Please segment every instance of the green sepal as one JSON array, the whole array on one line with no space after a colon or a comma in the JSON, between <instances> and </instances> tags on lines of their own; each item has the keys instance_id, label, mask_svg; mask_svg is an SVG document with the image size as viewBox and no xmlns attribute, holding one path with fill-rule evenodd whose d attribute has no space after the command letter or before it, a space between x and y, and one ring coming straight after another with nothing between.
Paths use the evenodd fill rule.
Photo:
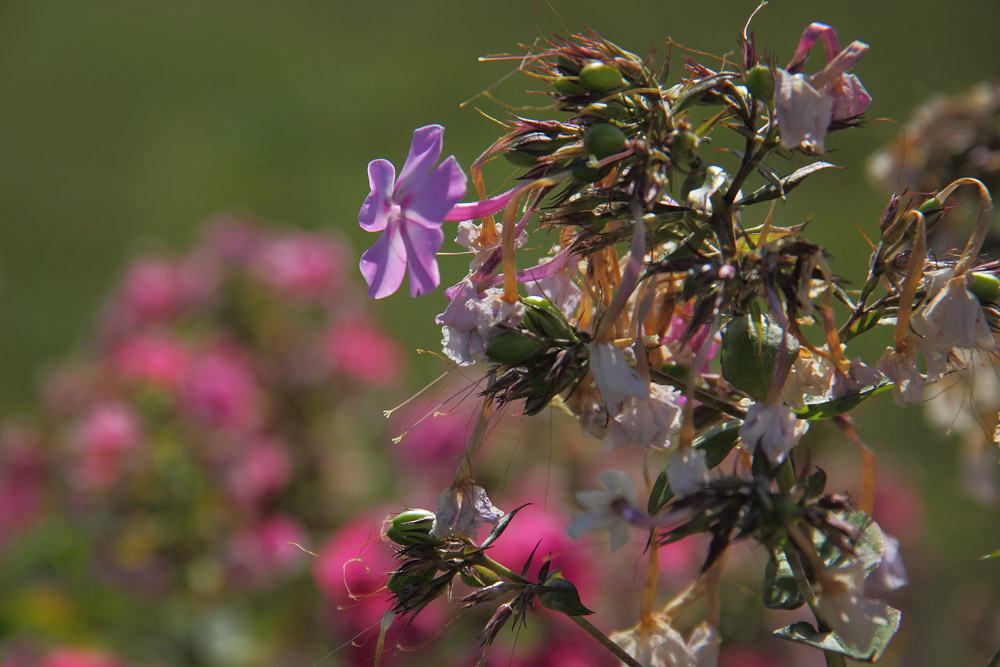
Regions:
<instances>
[{"instance_id":1,"label":"green sepal","mask_svg":"<svg viewBox=\"0 0 1000 667\"><path fill-rule=\"evenodd\" d=\"M860 662L875 662L881 658L890 641L900 626L901 612L895 608L887 607L889 611L886 625L878 628L872 645L863 649L857 649L853 647L845 647L832 631L821 632L805 621L801 621L777 630L773 634L780 638L829 652L841 654Z\"/></svg>"},{"instance_id":2,"label":"green sepal","mask_svg":"<svg viewBox=\"0 0 1000 667\"><path fill-rule=\"evenodd\" d=\"M589 615L595 613L583 605L575 586L571 581L564 579L556 573L547 580L539 593L538 598L542 605L548 609L572 616L578 616Z\"/></svg>"},{"instance_id":3,"label":"green sepal","mask_svg":"<svg viewBox=\"0 0 1000 667\"><path fill-rule=\"evenodd\" d=\"M771 557L765 567L763 599L763 606L769 609L792 610L801 607L806 601L796 581L786 556L782 551Z\"/></svg>"},{"instance_id":4,"label":"green sepal","mask_svg":"<svg viewBox=\"0 0 1000 667\"><path fill-rule=\"evenodd\" d=\"M507 330L496 335L486 344L485 353L488 358L499 363L514 366L519 365L539 353L545 351L548 347L548 343L529 334L513 330Z\"/></svg>"},{"instance_id":5,"label":"green sepal","mask_svg":"<svg viewBox=\"0 0 1000 667\"><path fill-rule=\"evenodd\" d=\"M840 168L833 164L819 161L800 168L782 178L775 184L768 184L761 187L746 197L736 202L736 206L745 206L784 197L789 192L799 185L809 176L818 171L829 168Z\"/></svg>"}]
</instances>

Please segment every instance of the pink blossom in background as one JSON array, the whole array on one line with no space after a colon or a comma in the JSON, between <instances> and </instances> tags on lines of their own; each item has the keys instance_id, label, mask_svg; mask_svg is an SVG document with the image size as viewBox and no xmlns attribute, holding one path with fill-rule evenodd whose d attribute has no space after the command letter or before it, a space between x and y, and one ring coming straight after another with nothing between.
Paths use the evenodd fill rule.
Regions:
<instances>
[{"instance_id":1,"label":"pink blossom in background","mask_svg":"<svg viewBox=\"0 0 1000 667\"><path fill-rule=\"evenodd\" d=\"M453 475L460 456L465 449L474 415L467 411L435 413L436 410L446 410L442 405L437 408L430 407L402 412L399 419L393 421L393 434L404 433L400 442L393 447L393 451L404 466L420 466L424 480L435 485L435 493L448 484Z\"/></svg>"},{"instance_id":2,"label":"pink blossom in background","mask_svg":"<svg viewBox=\"0 0 1000 667\"><path fill-rule=\"evenodd\" d=\"M0 549L12 535L33 525L40 515L46 465L40 446L39 436L29 428L8 422L0 430Z\"/></svg>"},{"instance_id":3,"label":"pink blossom in background","mask_svg":"<svg viewBox=\"0 0 1000 667\"><path fill-rule=\"evenodd\" d=\"M134 261L128 268L121 282L117 297L112 306L113 310L119 311L125 319L135 324L144 324L154 321L161 321L175 315L187 302L186 281L180 266L177 262L157 257L145 257Z\"/></svg>"},{"instance_id":4,"label":"pink blossom in background","mask_svg":"<svg viewBox=\"0 0 1000 667\"><path fill-rule=\"evenodd\" d=\"M921 497L913 485L900 476L889 471L887 467L880 466L876 486L873 517L885 533L892 535L905 542L917 539L923 531L925 513Z\"/></svg>"},{"instance_id":5,"label":"pink blossom in background","mask_svg":"<svg viewBox=\"0 0 1000 667\"><path fill-rule=\"evenodd\" d=\"M238 457L226 472L226 481L231 494L239 504L252 506L256 505L284 487L290 478L292 463L288 450L284 446L269 440L259 440L249 444L245 451L238 453Z\"/></svg>"},{"instance_id":6,"label":"pink blossom in background","mask_svg":"<svg viewBox=\"0 0 1000 667\"><path fill-rule=\"evenodd\" d=\"M125 381L146 384L170 391L179 389L188 375L192 364L191 351L180 341L164 333L151 332L137 335L122 342L110 353L112 366L118 376Z\"/></svg>"},{"instance_id":7,"label":"pink blossom in background","mask_svg":"<svg viewBox=\"0 0 1000 667\"><path fill-rule=\"evenodd\" d=\"M106 653L86 649L64 648L51 650L44 658L40 667L124 667L124 663Z\"/></svg>"},{"instance_id":8,"label":"pink blossom in background","mask_svg":"<svg viewBox=\"0 0 1000 667\"><path fill-rule=\"evenodd\" d=\"M70 473L85 488L99 489L109 487L118 480L128 455L139 447L142 440L142 429L138 416L128 404L116 400L95 405L76 428L73 440L77 464L72 467Z\"/></svg>"},{"instance_id":9,"label":"pink blossom in background","mask_svg":"<svg viewBox=\"0 0 1000 667\"><path fill-rule=\"evenodd\" d=\"M183 392L182 406L188 413L208 426L239 433L249 432L260 423L261 400L253 368L246 354L241 349L221 342L196 355Z\"/></svg>"},{"instance_id":10,"label":"pink blossom in background","mask_svg":"<svg viewBox=\"0 0 1000 667\"><path fill-rule=\"evenodd\" d=\"M280 295L301 301L319 300L336 293L344 282L345 249L331 238L320 235L299 232L285 234L259 242L251 268L256 275Z\"/></svg>"},{"instance_id":11,"label":"pink blossom in background","mask_svg":"<svg viewBox=\"0 0 1000 667\"><path fill-rule=\"evenodd\" d=\"M233 574L248 584L260 586L273 583L281 576L289 572L302 562L306 554L296 544L308 549L307 537L304 529L298 521L286 515L277 514L255 523L230 537L229 556Z\"/></svg>"},{"instance_id":12,"label":"pink blossom in background","mask_svg":"<svg viewBox=\"0 0 1000 667\"><path fill-rule=\"evenodd\" d=\"M254 254L261 235L258 225L250 220L234 216L218 218L209 223L202 236L202 245L203 249L226 264L242 264L250 261Z\"/></svg>"},{"instance_id":13,"label":"pink blossom in background","mask_svg":"<svg viewBox=\"0 0 1000 667\"><path fill-rule=\"evenodd\" d=\"M399 383L406 369L405 356L396 341L389 337L373 322L363 315L353 315L332 323L325 337L324 345L327 359L335 371L376 386L388 386Z\"/></svg>"}]
</instances>

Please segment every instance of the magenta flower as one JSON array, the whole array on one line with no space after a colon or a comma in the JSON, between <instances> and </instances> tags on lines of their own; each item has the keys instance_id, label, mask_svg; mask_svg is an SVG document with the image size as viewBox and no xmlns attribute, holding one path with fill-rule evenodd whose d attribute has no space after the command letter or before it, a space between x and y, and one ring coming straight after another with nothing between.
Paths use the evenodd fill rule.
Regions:
<instances>
[{"instance_id":1,"label":"magenta flower","mask_svg":"<svg viewBox=\"0 0 1000 667\"><path fill-rule=\"evenodd\" d=\"M369 298L382 298L394 293L400 286L408 267L411 297L431 292L440 282L436 255L443 242L442 224L452 207L462 199L466 190L466 178L453 155L434 168L441 153L444 128L438 124L415 129L408 156L397 181L393 165L385 159L374 160L367 165L371 190L359 213L359 225L368 232L384 232L377 242L361 256L360 270L369 286Z\"/></svg>"}]
</instances>

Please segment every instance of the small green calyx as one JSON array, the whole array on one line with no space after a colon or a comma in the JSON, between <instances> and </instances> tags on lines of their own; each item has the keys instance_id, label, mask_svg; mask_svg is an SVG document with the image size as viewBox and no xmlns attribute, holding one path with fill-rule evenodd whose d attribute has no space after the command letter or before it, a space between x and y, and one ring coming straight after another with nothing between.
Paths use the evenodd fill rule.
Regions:
<instances>
[{"instance_id":1,"label":"small green calyx","mask_svg":"<svg viewBox=\"0 0 1000 667\"><path fill-rule=\"evenodd\" d=\"M533 336L514 330L510 330L499 333L486 344L485 352L488 358L501 364L516 365L523 363L536 354L544 351L548 346L545 342Z\"/></svg>"},{"instance_id":2,"label":"small green calyx","mask_svg":"<svg viewBox=\"0 0 1000 667\"><path fill-rule=\"evenodd\" d=\"M578 341L575 331L561 311L545 297L537 296L528 296L520 300L526 308L523 324L527 329L538 335L560 340Z\"/></svg>"},{"instance_id":3,"label":"small green calyx","mask_svg":"<svg viewBox=\"0 0 1000 667\"><path fill-rule=\"evenodd\" d=\"M430 532L433 527L435 519L435 514L429 510L419 509L403 511L394 517L385 534L390 540L404 547L419 545L439 545L439 540L431 536Z\"/></svg>"}]
</instances>

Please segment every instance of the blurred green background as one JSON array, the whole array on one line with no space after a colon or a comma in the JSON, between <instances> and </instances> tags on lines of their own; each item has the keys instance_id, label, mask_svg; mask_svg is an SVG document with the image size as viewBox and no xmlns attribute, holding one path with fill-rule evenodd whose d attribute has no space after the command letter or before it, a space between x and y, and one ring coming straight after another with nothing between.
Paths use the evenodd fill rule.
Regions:
<instances>
[{"instance_id":1,"label":"blurred green background","mask_svg":"<svg viewBox=\"0 0 1000 667\"><path fill-rule=\"evenodd\" d=\"M6 0L0 4L0 366L0 413L31 402L37 370L85 336L96 308L132 250L145 247L182 248L206 218L224 209L312 229L332 228L348 236L357 254L373 241L357 228L357 211L368 190L365 165L376 156L402 163L414 127L436 122L447 126L445 149L467 167L500 132L473 108L501 117L504 108L482 97L462 109L458 106L511 71L512 62L477 62L479 55L520 51L516 44L588 26L631 51L664 53L667 36L696 50L735 54L735 42L755 2L727 0L706 3L570 0L481 3L464 1L352 3L329 0L244 1ZM855 70L875 99L868 115L905 121L913 107L935 92L955 93L997 73L996 29L1000 22L997 0L953 0L941 3L773 0L754 24L758 46L787 63L803 28L814 20L832 24L844 43L860 38L872 48ZM956 452L922 426L915 410L902 413L884 396L862 414L861 434L886 462L916 472L920 490L931 495L927 532L938 537L947 580L918 582L912 594L926 599L929 618L948 612L948 591L998 579L995 563L977 563L974 556L1000 547L995 513L964 503L937 502L955 491ZM865 266L865 248L852 220L871 233L887 198L864 182L864 156L899 133L894 123L871 123L866 129L829 137L830 159L848 170L814 176L779 213L784 225L812 216L811 238L829 244L840 273L848 276ZM410 348L437 349L440 333L431 316L445 306L441 292L416 302L399 293L379 306L383 320L404 334ZM493 91L503 100L520 104L528 79L513 77ZM415 361L417 376L433 372L427 357ZM935 638L909 638L931 651ZM445 267L446 285L462 273Z\"/></svg>"}]
</instances>

